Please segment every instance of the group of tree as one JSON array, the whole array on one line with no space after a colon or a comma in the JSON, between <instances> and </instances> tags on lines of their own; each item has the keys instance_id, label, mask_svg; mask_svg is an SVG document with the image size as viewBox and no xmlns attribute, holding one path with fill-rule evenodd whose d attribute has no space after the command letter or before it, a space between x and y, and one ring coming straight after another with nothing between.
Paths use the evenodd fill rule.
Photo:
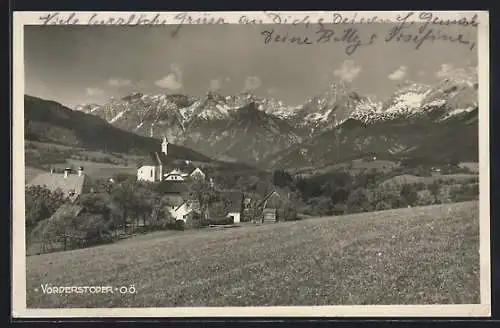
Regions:
<instances>
[{"instance_id":1,"label":"group of tree","mask_svg":"<svg viewBox=\"0 0 500 328\"><path fill-rule=\"evenodd\" d=\"M89 245L112 241L120 238L125 235L140 231L148 231L162 229L175 228L175 221L169 211L165 200L160 193L156 192L152 185L128 179L120 182L101 181L96 187L95 192L80 195L76 201L71 201L58 191L53 192L46 188L39 186L32 186L26 187L26 227L27 243L33 242L45 244L53 244L69 238L79 245ZM80 209L56 215L56 211L61 208Z\"/></svg>"},{"instance_id":2,"label":"group of tree","mask_svg":"<svg viewBox=\"0 0 500 328\"><path fill-rule=\"evenodd\" d=\"M312 215L331 215L382 210L412 206L439 204L443 202L453 202L477 199L479 194L477 184L470 182L457 183L453 180L447 181L438 177L431 183L425 183L421 182L383 185L381 182L402 173L398 171L386 172L378 170L354 171L349 169L332 172L319 176L314 176L306 178L294 177L282 170L278 170L273 173L273 184L284 186L297 191L300 196L297 202L300 212Z\"/></svg>"}]
</instances>

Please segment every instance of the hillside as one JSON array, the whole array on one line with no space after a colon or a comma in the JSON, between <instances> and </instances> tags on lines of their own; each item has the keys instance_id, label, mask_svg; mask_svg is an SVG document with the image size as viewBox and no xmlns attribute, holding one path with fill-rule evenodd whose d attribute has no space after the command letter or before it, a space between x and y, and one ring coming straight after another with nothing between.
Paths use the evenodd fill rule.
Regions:
<instances>
[{"instance_id":1,"label":"hillside","mask_svg":"<svg viewBox=\"0 0 500 328\"><path fill-rule=\"evenodd\" d=\"M377 122L367 125L354 119L349 119L334 129L328 130L311 139L284 150L264 160L268 167L302 167L314 165L318 166L335 163L340 163L363 157L373 153L380 159L391 160L415 159L422 163L429 164L437 164L457 161L470 162L478 162L479 152L477 110L463 117L454 117L444 121L436 122L428 118L421 118L417 120L394 120Z\"/></svg>"},{"instance_id":2,"label":"hillside","mask_svg":"<svg viewBox=\"0 0 500 328\"><path fill-rule=\"evenodd\" d=\"M142 136L117 128L103 119L80 111L74 111L56 102L42 99L26 95L24 108L25 126L25 140L59 144L75 147L98 150L108 153L114 152L119 153L131 153L141 155L161 149L161 140ZM195 161L210 161L210 158L183 146L173 144L169 146L172 155L180 159L187 159Z\"/></svg>"},{"instance_id":3,"label":"hillside","mask_svg":"<svg viewBox=\"0 0 500 328\"><path fill-rule=\"evenodd\" d=\"M175 233L163 232L134 238L116 244L72 251L27 257L27 306L40 308L111 307L228 306L245 306L409 304L470 304L479 302L479 246L478 201L393 210L257 226L247 226L217 231L204 230ZM60 297L42 293L41 282L50 286L81 286L96 285L117 287L134 285L137 291L134 295L111 294L103 295L77 294Z\"/></svg>"}]
</instances>

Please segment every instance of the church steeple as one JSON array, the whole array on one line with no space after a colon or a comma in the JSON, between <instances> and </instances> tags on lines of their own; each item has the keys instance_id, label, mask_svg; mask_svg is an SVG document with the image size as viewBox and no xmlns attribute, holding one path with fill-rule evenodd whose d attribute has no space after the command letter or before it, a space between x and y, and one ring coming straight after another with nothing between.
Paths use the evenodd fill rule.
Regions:
<instances>
[{"instance_id":1,"label":"church steeple","mask_svg":"<svg viewBox=\"0 0 500 328\"><path fill-rule=\"evenodd\" d=\"M162 148L162 152L166 155L168 155L168 143L167 139L165 135L163 135Z\"/></svg>"}]
</instances>

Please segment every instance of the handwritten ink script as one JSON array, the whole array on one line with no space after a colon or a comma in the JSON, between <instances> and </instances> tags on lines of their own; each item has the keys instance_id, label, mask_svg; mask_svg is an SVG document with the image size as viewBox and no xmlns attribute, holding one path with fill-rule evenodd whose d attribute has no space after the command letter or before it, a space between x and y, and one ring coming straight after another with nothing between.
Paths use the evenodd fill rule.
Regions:
<instances>
[{"instance_id":1,"label":"handwritten ink script","mask_svg":"<svg viewBox=\"0 0 500 328\"><path fill-rule=\"evenodd\" d=\"M419 23L410 20L416 13L410 12L399 16L389 24L387 32L381 34L375 33L365 36L360 33L358 28L352 24L369 24L386 22L376 16L367 19L362 17L358 22L353 18L344 18L339 14L334 14L332 20L333 24L353 25L345 28L331 27L325 27L325 19L319 19L315 24L306 19L300 23L296 20L290 24L295 25L303 24L307 29L313 23L316 27L314 35L292 35L288 32L279 33L272 27L261 32L265 44L279 43L299 45L308 45L328 43L335 43L344 44L346 54L351 55L359 49L373 44L378 41L388 43L403 43L412 45L417 51L426 43L440 41L460 44L468 47L471 51L475 49L476 45L475 41L468 39L463 33L443 31L440 27L454 25L474 28L478 26L477 14L469 18L462 18L454 20L444 20L430 12L422 12L418 14ZM284 20L277 14L273 14L273 21L277 24Z\"/></svg>"},{"instance_id":2,"label":"handwritten ink script","mask_svg":"<svg viewBox=\"0 0 500 328\"><path fill-rule=\"evenodd\" d=\"M131 14L117 17L99 13L92 13L89 18L82 21L75 12L67 15L56 12L46 14L39 17L40 22L44 25L112 25L135 26L139 25L144 26L155 26L174 25L176 26L171 36L176 36L179 32L182 26L192 24L227 24L226 20L222 17L216 17L212 16L208 13L198 13L194 15L184 12L177 14L168 20L161 13L147 14Z\"/></svg>"},{"instance_id":3,"label":"handwritten ink script","mask_svg":"<svg viewBox=\"0 0 500 328\"><path fill-rule=\"evenodd\" d=\"M38 19L42 25L128 25L154 26L173 25L174 29L170 32L173 37L177 36L183 26L193 24L227 24L231 23L244 24L266 24L266 28L259 32L264 44L275 44L308 45L334 43L344 46L347 55L353 55L358 49L370 46L378 42L408 44L417 50L426 44L438 41L463 45L473 51L476 47L476 42L457 30L449 31L443 28L447 26L458 26L468 28L474 28L478 26L478 14L456 19L445 19L432 12L410 12L398 15L395 20L386 19L375 15L371 17L359 17L357 12L351 17L345 17L338 13L327 14L315 19L310 14L300 17L271 12L264 12L264 18L260 15L253 17L249 14L239 16L236 21L209 13L191 13L183 12L170 16L163 13L134 13L121 16L111 15L104 13L92 13L84 18L75 13L65 13L55 12L41 15ZM286 24L305 27L307 31L302 30L300 34L292 34L293 30L283 33L272 25ZM378 24L378 26L387 26L387 30L381 32L379 27L376 33L360 33L359 24Z\"/></svg>"}]
</instances>

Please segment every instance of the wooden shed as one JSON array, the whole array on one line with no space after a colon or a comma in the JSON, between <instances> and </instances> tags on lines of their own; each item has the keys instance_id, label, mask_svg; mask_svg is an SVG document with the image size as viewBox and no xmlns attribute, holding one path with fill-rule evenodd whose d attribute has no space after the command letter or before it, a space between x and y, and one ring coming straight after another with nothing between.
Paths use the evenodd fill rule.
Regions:
<instances>
[{"instance_id":1,"label":"wooden shed","mask_svg":"<svg viewBox=\"0 0 500 328\"><path fill-rule=\"evenodd\" d=\"M288 201L287 195L283 195L279 191L273 190L265 196L261 203L260 202L260 207L262 210L261 223L273 223L280 220L282 216L285 205Z\"/></svg>"}]
</instances>

